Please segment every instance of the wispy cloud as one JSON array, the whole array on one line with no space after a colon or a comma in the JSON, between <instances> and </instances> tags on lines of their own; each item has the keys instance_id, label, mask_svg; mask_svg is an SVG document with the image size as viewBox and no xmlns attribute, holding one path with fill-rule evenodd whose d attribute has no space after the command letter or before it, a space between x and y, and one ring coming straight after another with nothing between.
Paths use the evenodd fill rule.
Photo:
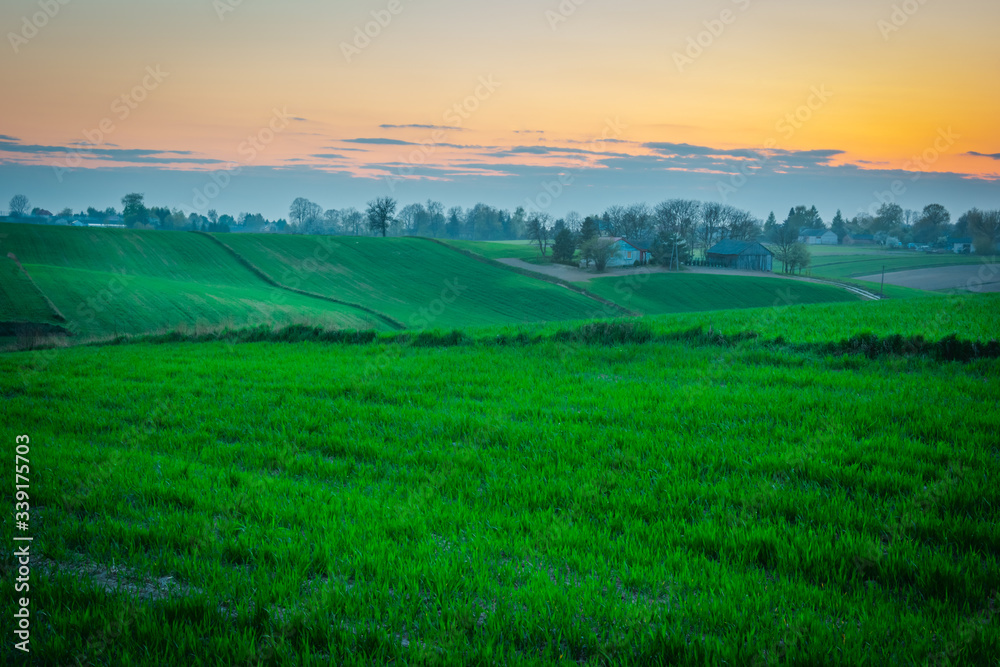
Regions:
<instances>
[{"instance_id":1,"label":"wispy cloud","mask_svg":"<svg viewBox=\"0 0 1000 667\"><path fill-rule=\"evenodd\" d=\"M381 145L419 145L413 142L399 140L386 138L359 138L355 139L341 140L346 143Z\"/></svg>"},{"instance_id":2,"label":"wispy cloud","mask_svg":"<svg viewBox=\"0 0 1000 667\"><path fill-rule=\"evenodd\" d=\"M1000 160L1000 153L991 154L987 154L975 151L968 151L966 155L978 157L983 157L990 158L996 160Z\"/></svg>"},{"instance_id":3,"label":"wispy cloud","mask_svg":"<svg viewBox=\"0 0 1000 667\"><path fill-rule=\"evenodd\" d=\"M456 131L465 131L465 128L450 126L444 126L428 124L407 124L403 125L389 124L383 124L378 127L385 129L422 129Z\"/></svg>"}]
</instances>

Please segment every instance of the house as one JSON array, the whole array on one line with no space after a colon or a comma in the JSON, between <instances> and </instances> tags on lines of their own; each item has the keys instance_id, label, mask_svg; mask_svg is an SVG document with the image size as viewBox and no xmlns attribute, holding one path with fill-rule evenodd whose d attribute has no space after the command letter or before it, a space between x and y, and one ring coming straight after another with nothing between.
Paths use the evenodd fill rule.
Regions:
<instances>
[{"instance_id":1,"label":"house","mask_svg":"<svg viewBox=\"0 0 1000 667\"><path fill-rule=\"evenodd\" d=\"M724 240L711 247L707 253L707 259L710 264L720 265L728 268L746 270L771 272L773 268L773 253L760 243L747 241Z\"/></svg>"},{"instance_id":2,"label":"house","mask_svg":"<svg viewBox=\"0 0 1000 667\"><path fill-rule=\"evenodd\" d=\"M875 245L875 240L873 235L869 234L849 234L844 237L843 242L844 245L849 245L853 246L862 245Z\"/></svg>"},{"instance_id":3,"label":"house","mask_svg":"<svg viewBox=\"0 0 1000 667\"><path fill-rule=\"evenodd\" d=\"M835 232L824 229L807 229L800 231L799 242L809 245L839 245L839 240Z\"/></svg>"},{"instance_id":4,"label":"house","mask_svg":"<svg viewBox=\"0 0 1000 667\"><path fill-rule=\"evenodd\" d=\"M961 238L949 238L947 242L952 248L954 253L959 254L971 254L973 247L973 239L965 237Z\"/></svg>"},{"instance_id":5,"label":"house","mask_svg":"<svg viewBox=\"0 0 1000 667\"><path fill-rule=\"evenodd\" d=\"M608 267L614 267L633 266L637 263L641 265L649 262L651 255L650 249L642 243L637 241L632 241L622 238L611 238L615 243L616 254L607 264Z\"/></svg>"}]
</instances>

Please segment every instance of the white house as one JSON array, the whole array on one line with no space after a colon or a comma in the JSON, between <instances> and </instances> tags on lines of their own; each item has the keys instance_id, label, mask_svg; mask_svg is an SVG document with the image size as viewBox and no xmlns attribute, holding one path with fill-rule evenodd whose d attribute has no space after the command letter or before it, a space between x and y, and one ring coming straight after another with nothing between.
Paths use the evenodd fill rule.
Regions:
<instances>
[{"instance_id":1,"label":"white house","mask_svg":"<svg viewBox=\"0 0 1000 667\"><path fill-rule=\"evenodd\" d=\"M614 238L616 253L608 263L607 267L613 267L634 266L637 262L640 264L645 264L649 261L651 253L649 249L640 243L622 238Z\"/></svg>"},{"instance_id":2,"label":"white house","mask_svg":"<svg viewBox=\"0 0 1000 667\"><path fill-rule=\"evenodd\" d=\"M952 246L954 254L971 254L973 247L973 239L969 238L949 238L948 241Z\"/></svg>"},{"instance_id":3,"label":"white house","mask_svg":"<svg viewBox=\"0 0 1000 667\"><path fill-rule=\"evenodd\" d=\"M800 231L799 242L809 245L839 245L839 240L837 234L831 231L823 229L808 229Z\"/></svg>"}]
</instances>

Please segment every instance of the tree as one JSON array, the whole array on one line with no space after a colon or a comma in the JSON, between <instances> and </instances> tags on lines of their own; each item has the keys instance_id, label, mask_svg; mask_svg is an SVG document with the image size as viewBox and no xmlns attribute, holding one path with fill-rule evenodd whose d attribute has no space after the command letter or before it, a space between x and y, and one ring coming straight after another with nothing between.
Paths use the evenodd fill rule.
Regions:
<instances>
[{"instance_id":1,"label":"tree","mask_svg":"<svg viewBox=\"0 0 1000 667\"><path fill-rule=\"evenodd\" d=\"M552 248L554 261L561 262L571 262L576 251L576 243L573 232L569 228L564 226L556 235Z\"/></svg>"},{"instance_id":2,"label":"tree","mask_svg":"<svg viewBox=\"0 0 1000 667\"><path fill-rule=\"evenodd\" d=\"M800 230L794 223L795 215L790 215L783 224L776 228L774 236L775 256L783 265L783 273L791 273L794 266L794 247L798 242Z\"/></svg>"},{"instance_id":3,"label":"tree","mask_svg":"<svg viewBox=\"0 0 1000 667\"><path fill-rule=\"evenodd\" d=\"M778 224L773 210L769 215L763 226L762 239L766 241L773 241Z\"/></svg>"},{"instance_id":4,"label":"tree","mask_svg":"<svg viewBox=\"0 0 1000 667\"><path fill-rule=\"evenodd\" d=\"M60 211L57 215L62 218L68 218L73 217L73 213L71 208L66 207Z\"/></svg>"},{"instance_id":5,"label":"tree","mask_svg":"<svg viewBox=\"0 0 1000 667\"><path fill-rule=\"evenodd\" d=\"M140 193L131 193L122 198L123 211L122 216L127 227L131 228L138 224L144 224L148 221L149 213L144 203L144 195Z\"/></svg>"},{"instance_id":6,"label":"tree","mask_svg":"<svg viewBox=\"0 0 1000 667\"><path fill-rule=\"evenodd\" d=\"M811 263L811 255L809 249L805 244L796 242L792 247L789 256L789 264L790 268L793 273L797 270L799 273Z\"/></svg>"},{"instance_id":7,"label":"tree","mask_svg":"<svg viewBox=\"0 0 1000 667\"><path fill-rule=\"evenodd\" d=\"M425 205L426 217L426 231L434 237L439 237L444 231L446 223L444 204L437 201L428 200Z\"/></svg>"},{"instance_id":8,"label":"tree","mask_svg":"<svg viewBox=\"0 0 1000 667\"><path fill-rule=\"evenodd\" d=\"M675 268L680 271L680 266L688 261L689 255L687 242L682 235L675 231L660 231L654 241L652 249L656 262L671 269Z\"/></svg>"},{"instance_id":9,"label":"tree","mask_svg":"<svg viewBox=\"0 0 1000 667\"><path fill-rule=\"evenodd\" d=\"M573 233L579 232L582 226L583 219L579 213L575 211L570 211L565 217L565 224Z\"/></svg>"},{"instance_id":10,"label":"tree","mask_svg":"<svg viewBox=\"0 0 1000 667\"><path fill-rule=\"evenodd\" d=\"M838 235L838 241L842 240L848 233L847 224L840 210L838 209L831 225L831 230Z\"/></svg>"},{"instance_id":11,"label":"tree","mask_svg":"<svg viewBox=\"0 0 1000 667\"><path fill-rule=\"evenodd\" d=\"M932 243L942 236L947 236L950 229L950 214L944 206L937 204L927 205L916 219L913 226L913 239L919 243Z\"/></svg>"},{"instance_id":12,"label":"tree","mask_svg":"<svg viewBox=\"0 0 1000 667\"><path fill-rule=\"evenodd\" d=\"M600 229L597 221L593 216L588 216L583 221L580 232L580 241L581 245L592 239L600 236Z\"/></svg>"},{"instance_id":13,"label":"tree","mask_svg":"<svg viewBox=\"0 0 1000 667\"><path fill-rule=\"evenodd\" d=\"M156 217L160 228L164 229L168 223L168 220L171 214L171 210L166 207L151 207L148 209L149 215Z\"/></svg>"},{"instance_id":14,"label":"tree","mask_svg":"<svg viewBox=\"0 0 1000 667\"><path fill-rule=\"evenodd\" d=\"M756 240L760 236L761 230L760 222L749 212L731 207L726 207L725 212L725 233L727 238L735 240L748 241Z\"/></svg>"},{"instance_id":15,"label":"tree","mask_svg":"<svg viewBox=\"0 0 1000 667\"><path fill-rule=\"evenodd\" d=\"M461 233L462 221L464 215L464 211L462 207L457 206L449 209L447 221L445 227L445 233L449 238L458 239Z\"/></svg>"},{"instance_id":16,"label":"tree","mask_svg":"<svg viewBox=\"0 0 1000 667\"><path fill-rule=\"evenodd\" d=\"M700 240L704 248L710 248L718 241L722 239L725 222L724 219L725 205L713 202L708 202L702 208L701 215L702 223L699 232Z\"/></svg>"},{"instance_id":17,"label":"tree","mask_svg":"<svg viewBox=\"0 0 1000 667\"><path fill-rule=\"evenodd\" d=\"M368 207L366 216L369 228L375 236L380 233L384 238L386 235L396 210L397 204L396 200L390 197L380 197L368 203Z\"/></svg>"},{"instance_id":18,"label":"tree","mask_svg":"<svg viewBox=\"0 0 1000 667\"><path fill-rule=\"evenodd\" d=\"M12 197L9 203L9 215L12 217L21 217L28 211L30 204L28 197L22 194L17 194Z\"/></svg>"},{"instance_id":19,"label":"tree","mask_svg":"<svg viewBox=\"0 0 1000 667\"><path fill-rule=\"evenodd\" d=\"M901 230L904 224L904 212L901 205L885 203L880 206L874 219L873 228L874 232L885 232L888 234L892 234Z\"/></svg>"},{"instance_id":20,"label":"tree","mask_svg":"<svg viewBox=\"0 0 1000 667\"><path fill-rule=\"evenodd\" d=\"M584 258L587 262L594 261L596 272L601 273L605 271L608 263L618 254L617 241L609 238L604 238L599 237L591 239L580 248Z\"/></svg>"},{"instance_id":21,"label":"tree","mask_svg":"<svg viewBox=\"0 0 1000 667\"><path fill-rule=\"evenodd\" d=\"M304 234L315 233L319 230L321 218L323 214L322 207L304 198L300 197L294 200L291 205L289 211L289 219L293 226L295 233Z\"/></svg>"},{"instance_id":22,"label":"tree","mask_svg":"<svg viewBox=\"0 0 1000 667\"><path fill-rule=\"evenodd\" d=\"M532 213L527 222L527 231L528 239L538 244L541 255L545 258L549 237L549 233L548 224L551 218L548 214L541 213Z\"/></svg>"},{"instance_id":23,"label":"tree","mask_svg":"<svg viewBox=\"0 0 1000 667\"><path fill-rule=\"evenodd\" d=\"M410 235L414 235L418 233L418 229L421 218L426 216L426 212L422 203L414 203L403 207L396 218L399 222L404 234Z\"/></svg>"},{"instance_id":24,"label":"tree","mask_svg":"<svg viewBox=\"0 0 1000 667\"><path fill-rule=\"evenodd\" d=\"M968 214L968 222L969 232L973 235L976 254L984 255L996 255L997 245L1000 240L1000 210L988 211L981 211L973 208Z\"/></svg>"}]
</instances>

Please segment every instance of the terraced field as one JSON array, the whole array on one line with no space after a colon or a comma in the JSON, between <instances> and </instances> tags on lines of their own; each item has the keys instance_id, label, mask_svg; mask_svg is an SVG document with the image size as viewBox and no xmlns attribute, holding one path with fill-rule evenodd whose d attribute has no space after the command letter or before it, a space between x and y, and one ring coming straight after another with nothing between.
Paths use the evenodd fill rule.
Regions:
<instances>
[{"instance_id":1,"label":"terraced field","mask_svg":"<svg viewBox=\"0 0 1000 667\"><path fill-rule=\"evenodd\" d=\"M33 658L47 664L197 663L205 655L218 664L334 663L339 664L947 664L996 665L1000 647L996 610L1000 590L1000 459L1000 358L978 355L995 338L1000 295L759 309L571 325L509 325L437 343L402 334L366 345L261 343L139 344L0 355L3 434L30 435ZM889 334L959 336L978 345L966 362L942 361L955 345L909 354ZM857 355L820 346L873 331L890 343ZM17 563L5 549L0 576L10 582ZM11 619L15 596L0 596L0 614ZM0 520L7 545L15 531L9 511ZM663 337L698 325L699 335ZM13 658L8 640L0 658Z\"/></svg>"}]
</instances>

